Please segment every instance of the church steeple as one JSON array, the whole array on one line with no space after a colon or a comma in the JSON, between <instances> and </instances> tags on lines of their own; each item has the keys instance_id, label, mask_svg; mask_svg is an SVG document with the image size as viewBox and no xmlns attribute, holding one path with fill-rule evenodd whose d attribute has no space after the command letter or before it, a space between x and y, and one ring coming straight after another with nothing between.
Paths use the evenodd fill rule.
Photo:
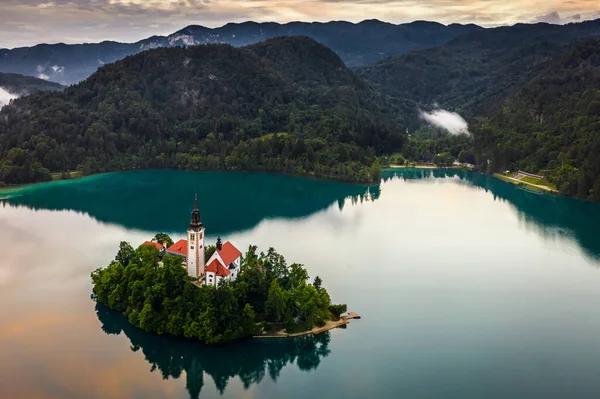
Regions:
<instances>
[{"instance_id":1,"label":"church steeple","mask_svg":"<svg viewBox=\"0 0 600 399\"><path fill-rule=\"evenodd\" d=\"M219 235L217 241L216 245L216 249L220 251L222 250L222 243L221 238Z\"/></svg>"},{"instance_id":2,"label":"church steeple","mask_svg":"<svg viewBox=\"0 0 600 399\"><path fill-rule=\"evenodd\" d=\"M192 216L190 224L190 230L198 231L198 230L202 228L202 223L200 219L200 216L198 206L198 201L197 194L195 194L194 207L192 212Z\"/></svg>"}]
</instances>

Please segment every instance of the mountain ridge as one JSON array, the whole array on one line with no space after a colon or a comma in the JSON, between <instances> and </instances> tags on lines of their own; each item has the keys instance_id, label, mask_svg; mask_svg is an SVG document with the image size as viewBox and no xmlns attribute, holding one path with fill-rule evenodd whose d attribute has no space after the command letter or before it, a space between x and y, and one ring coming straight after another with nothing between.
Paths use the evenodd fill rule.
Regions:
<instances>
[{"instance_id":1,"label":"mountain ridge","mask_svg":"<svg viewBox=\"0 0 600 399\"><path fill-rule=\"evenodd\" d=\"M39 44L35 46L10 49L0 49L0 72L18 72L31 76L44 77L62 84L71 84L76 83L90 76L99 66L122 59L126 56L157 47L183 46L216 43L227 43L238 47L256 43L276 36L305 36L310 37L331 48L340 55L347 65L361 65L391 55L441 44L453 38L468 32L483 29L475 25L453 24L449 26L437 23L424 21L396 25L376 20L358 22L334 21L321 23L313 22L293 22L282 24L273 22L261 23L250 21L239 23L231 23L215 28L209 28L199 25L189 25L167 36L156 35L131 43L104 41L97 43L71 44Z\"/></svg>"}]
</instances>

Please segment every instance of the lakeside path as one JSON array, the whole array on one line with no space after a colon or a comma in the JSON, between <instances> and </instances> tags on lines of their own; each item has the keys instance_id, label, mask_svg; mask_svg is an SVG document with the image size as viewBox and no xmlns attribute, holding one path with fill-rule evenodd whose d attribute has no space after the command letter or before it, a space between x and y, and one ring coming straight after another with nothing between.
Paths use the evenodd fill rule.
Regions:
<instances>
[{"instance_id":1,"label":"lakeside path","mask_svg":"<svg viewBox=\"0 0 600 399\"><path fill-rule=\"evenodd\" d=\"M539 185L520 180L516 179L496 173L495 172L494 176L502 180L518 185L522 184L522 185L530 187L534 187L539 189L545 191L553 193L558 193L558 191L549 187L543 185Z\"/></svg>"},{"instance_id":2,"label":"lakeside path","mask_svg":"<svg viewBox=\"0 0 600 399\"><path fill-rule=\"evenodd\" d=\"M339 321L332 321L330 320L326 321L325 325L321 327L315 327L310 330L289 334L282 331L277 332L273 334L263 335L256 335L252 338L289 338L301 336L310 334L317 335L326 331L343 326L344 325L349 324L351 319L360 319L361 317L357 314L353 312L348 312L348 314L340 317Z\"/></svg>"}]
</instances>

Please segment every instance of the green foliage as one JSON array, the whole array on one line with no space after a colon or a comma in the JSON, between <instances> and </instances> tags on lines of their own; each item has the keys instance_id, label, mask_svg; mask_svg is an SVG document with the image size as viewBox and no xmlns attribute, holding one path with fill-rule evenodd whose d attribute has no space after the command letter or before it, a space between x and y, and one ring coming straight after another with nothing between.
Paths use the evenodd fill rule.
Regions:
<instances>
[{"instance_id":1,"label":"green foliage","mask_svg":"<svg viewBox=\"0 0 600 399\"><path fill-rule=\"evenodd\" d=\"M277 322L281 321L286 313L287 300L284 293L279 284L277 279L273 279L268 293L268 298L265 304L266 312L270 319Z\"/></svg>"},{"instance_id":2,"label":"green foliage","mask_svg":"<svg viewBox=\"0 0 600 399\"><path fill-rule=\"evenodd\" d=\"M124 241L122 241L119 246L119 250L114 260L118 262L122 265L127 266L133 258L134 258L135 254L134 250L130 244Z\"/></svg>"},{"instance_id":3,"label":"green foliage","mask_svg":"<svg viewBox=\"0 0 600 399\"><path fill-rule=\"evenodd\" d=\"M443 152L435 155L432 162L438 166L451 166L454 161L454 157L447 152Z\"/></svg>"},{"instance_id":4,"label":"green foliage","mask_svg":"<svg viewBox=\"0 0 600 399\"><path fill-rule=\"evenodd\" d=\"M481 161L490 158L490 171L519 170L541 174L548 178L562 194L600 200L600 134L600 114L595 112L594 103L600 100L600 40L596 39L575 45L568 51L548 61L518 93L506 101L502 110L474 130L475 140L474 147Z\"/></svg>"},{"instance_id":5,"label":"green foliage","mask_svg":"<svg viewBox=\"0 0 600 399\"><path fill-rule=\"evenodd\" d=\"M329 306L329 310L331 313L335 318L339 318L341 314L347 312L347 305L345 304L339 304L337 305L331 305Z\"/></svg>"},{"instance_id":6,"label":"green foliage","mask_svg":"<svg viewBox=\"0 0 600 399\"><path fill-rule=\"evenodd\" d=\"M154 236L153 240L162 244L164 244L166 241L166 246L169 247L173 245L174 243L170 236L168 234L164 233L158 233Z\"/></svg>"},{"instance_id":7,"label":"green foliage","mask_svg":"<svg viewBox=\"0 0 600 399\"><path fill-rule=\"evenodd\" d=\"M310 39L302 37L285 37L242 48L220 45L158 49L147 51L103 67L85 81L60 93L41 93L21 98L0 112L0 179L10 185L47 180L50 172L77 170L86 175L100 172L144 168L165 168L195 170L229 170L268 171L367 183L379 181L381 169L376 154L401 149L406 136L398 127L401 117L394 113L388 100L356 77L331 50Z\"/></svg>"},{"instance_id":8,"label":"green foliage","mask_svg":"<svg viewBox=\"0 0 600 399\"><path fill-rule=\"evenodd\" d=\"M318 276L316 276L314 280L313 285L315 288L315 289L319 290L322 286L322 279Z\"/></svg>"},{"instance_id":9,"label":"green foliage","mask_svg":"<svg viewBox=\"0 0 600 399\"><path fill-rule=\"evenodd\" d=\"M153 246L143 245L133 250L129 244L122 242L115 261L108 266L92 273L94 297L98 302L124 314L131 323L149 332L194 338L207 343L227 342L257 333L256 321L282 322L310 327L322 324L330 315L331 300L324 288L316 289L313 285L307 284L308 274L300 264L293 264L288 268L285 259L272 248L266 253L256 254L256 247L250 247L242 261L242 271L234 282L221 281L218 287L208 286L196 287L191 283L186 271L181 265L181 258L174 256L164 256L160 268L157 248Z\"/></svg>"}]
</instances>

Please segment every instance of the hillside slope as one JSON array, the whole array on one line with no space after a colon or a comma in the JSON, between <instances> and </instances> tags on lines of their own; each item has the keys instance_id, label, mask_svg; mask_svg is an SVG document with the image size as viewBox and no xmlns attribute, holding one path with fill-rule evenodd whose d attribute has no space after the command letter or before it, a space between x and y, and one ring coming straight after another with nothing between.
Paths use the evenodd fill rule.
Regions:
<instances>
[{"instance_id":1,"label":"hillside slope","mask_svg":"<svg viewBox=\"0 0 600 399\"><path fill-rule=\"evenodd\" d=\"M358 68L357 73L360 77L374 84L389 95L411 101L425 109L436 103L443 108L456 111L466 117L473 117L492 114L500 108L507 97L513 94L555 56L566 50L572 43L600 35L600 19L574 24L562 25L537 24L529 25L525 24L491 29L465 35L450 41L442 46L391 57L374 64ZM420 123L415 112L412 116L411 132Z\"/></svg>"},{"instance_id":2,"label":"hillside slope","mask_svg":"<svg viewBox=\"0 0 600 399\"><path fill-rule=\"evenodd\" d=\"M447 26L437 23L420 21L407 24L396 25L370 19L357 24L341 21L336 21L325 23L310 23L294 22L285 24L248 22L239 24L233 23L214 29L193 25L167 36L154 36L135 43L121 43L108 41L96 44L41 44L36 46L11 49L0 49L0 72L15 72L37 77L43 76L63 84L71 84L76 83L88 77L104 64L111 63L133 54L152 48L226 43L235 46L244 46L281 36L305 36L310 37L331 48L349 65L360 65L376 61L388 56L442 44L461 35L484 29L474 25L464 25L454 24Z\"/></svg>"},{"instance_id":3,"label":"hillside slope","mask_svg":"<svg viewBox=\"0 0 600 399\"><path fill-rule=\"evenodd\" d=\"M572 46L568 51L552 59L512 96L505 101L501 110L475 131L475 144L481 163L490 158L489 168L493 171L517 168L546 174L554 181L561 193L600 200L600 38Z\"/></svg>"},{"instance_id":4,"label":"hillside slope","mask_svg":"<svg viewBox=\"0 0 600 399\"><path fill-rule=\"evenodd\" d=\"M305 37L285 37L242 48L222 45L153 49L103 67L87 80L60 93L42 93L16 100L0 112L0 181L15 184L48 179L48 173L79 169L85 173L136 168L164 168L277 171L355 181L375 181L379 172L375 155L385 150L402 148L404 134L395 127L401 125L386 100L352 73L335 53L313 40Z\"/></svg>"}]
</instances>

